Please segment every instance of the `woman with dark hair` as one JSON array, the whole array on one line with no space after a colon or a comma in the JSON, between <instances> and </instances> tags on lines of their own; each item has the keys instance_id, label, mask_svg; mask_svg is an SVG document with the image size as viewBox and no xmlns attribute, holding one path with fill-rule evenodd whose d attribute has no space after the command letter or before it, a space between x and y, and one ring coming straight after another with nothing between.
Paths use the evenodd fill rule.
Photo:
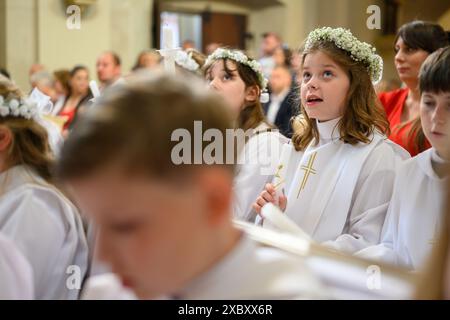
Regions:
<instances>
[{"instance_id":1,"label":"woman with dark hair","mask_svg":"<svg viewBox=\"0 0 450 320\"><path fill-rule=\"evenodd\" d=\"M69 94L61 110L58 115L67 117L64 126L64 130L68 130L72 125L76 116L77 112L79 111L80 107L87 103L92 96L89 87L89 72L87 68L83 66L75 66L70 72L70 81L69 79L70 89Z\"/></svg>"},{"instance_id":2,"label":"woman with dark hair","mask_svg":"<svg viewBox=\"0 0 450 320\"><path fill-rule=\"evenodd\" d=\"M418 76L421 65L429 55L438 49L444 47L449 44L448 35L440 25L434 23L421 21L413 21L402 26L398 31L395 40L395 64L399 77L407 87L389 92L381 93L379 97L386 111L390 126L391 132L390 139L403 147L413 156L429 148L430 145L423 133L420 122L419 113L420 94L418 84Z\"/></svg>"}]
</instances>

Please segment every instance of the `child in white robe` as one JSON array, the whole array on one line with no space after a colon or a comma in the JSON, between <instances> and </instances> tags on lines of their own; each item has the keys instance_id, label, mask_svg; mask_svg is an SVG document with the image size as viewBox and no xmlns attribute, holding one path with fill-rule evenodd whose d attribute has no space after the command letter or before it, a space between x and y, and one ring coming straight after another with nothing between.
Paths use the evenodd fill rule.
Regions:
<instances>
[{"instance_id":1,"label":"child in white robe","mask_svg":"<svg viewBox=\"0 0 450 320\"><path fill-rule=\"evenodd\" d=\"M196 122L201 120L204 133L215 129L217 139L223 139L231 123L226 106L220 97L205 89L203 84L177 76L155 74L149 79L141 80L106 94L98 102L98 107L88 111L66 142L62 150L57 172L66 183L83 210L89 214L98 230L97 241L98 256L110 265L115 275L103 275L89 279L83 296L90 299L130 299L130 289L138 299L154 299L162 297L185 299L237 299L313 297L320 295L320 287L302 261L273 249L262 249L235 228L231 219L232 182L234 175L234 165L219 162L208 164L204 156L209 144L204 141L197 144ZM226 157L225 143L215 151ZM191 162L199 156L202 162Z\"/></svg>"},{"instance_id":2,"label":"child in white robe","mask_svg":"<svg viewBox=\"0 0 450 320\"><path fill-rule=\"evenodd\" d=\"M266 183L271 181L282 150L282 145L289 141L266 122L261 103L267 96L266 90L267 82L263 75L261 67L257 61L253 60L240 51L219 48L209 56L205 64L205 76L211 88L225 98L232 111L234 120L236 124L236 136L240 135L245 138L239 140L243 146L237 142L238 155L236 160L238 165L234 185L234 191L233 210L235 218L247 221L254 222L257 214L252 208L253 201L263 189Z\"/></svg>"},{"instance_id":3,"label":"child in white robe","mask_svg":"<svg viewBox=\"0 0 450 320\"><path fill-rule=\"evenodd\" d=\"M24 99L18 88L5 78L0 78L0 231L15 244L31 265L34 276L34 293L36 299L77 299L86 271L88 254L86 239L78 210L52 183L53 156L49 144L46 129L39 124L36 108L32 101Z\"/></svg>"},{"instance_id":4,"label":"child in white robe","mask_svg":"<svg viewBox=\"0 0 450 320\"><path fill-rule=\"evenodd\" d=\"M300 73L301 83L301 102L302 114L290 144L284 146L280 162L273 183L267 185L254 204L255 209L259 214L263 206L269 202L276 204L314 240L342 251L352 253L379 242L382 226L391 196L397 163L408 157L407 152L388 140L386 136L389 126L383 110L378 101L372 82L378 81L382 72L382 59L372 51L372 46L361 42L345 29L320 28L313 31L308 36L303 53Z\"/></svg>"},{"instance_id":5,"label":"child in white robe","mask_svg":"<svg viewBox=\"0 0 450 320\"><path fill-rule=\"evenodd\" d=\"M29 263L12 242L2 235L0 233L0 300L26 300L33 299L33 276L32 269Z\"/></svg>"},{"instance_id":6,"label":"child in white robe","mask_svg":"<svg viewBox=\"0 0 450 320\"><path fill-rule=\"evenodd\" d=\"M421 95L420 106L421 123L425 136L431 144L432 148L403 163L398 171L392 198L384 225L381 243L363 250L357 254L363 257L390 263L413 270L421 270L429 256L442 228L444 216L446 185L449 176L444 167L450 165L450 46L431 54L422 66L419 78L419 83Z\"/></svg>"}]
</instances>

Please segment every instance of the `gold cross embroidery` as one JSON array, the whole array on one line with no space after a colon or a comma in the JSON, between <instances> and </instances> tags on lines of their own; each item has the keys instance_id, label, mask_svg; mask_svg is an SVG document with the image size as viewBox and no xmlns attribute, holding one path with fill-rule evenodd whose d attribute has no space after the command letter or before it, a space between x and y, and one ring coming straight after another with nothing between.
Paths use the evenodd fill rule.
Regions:
<instances>
[{"instance_id":1,"label":"gold cross embroidery","mask_svg":"<svg viewBox=\"0 0 450 320\"><path fill-rule=\"evenodd\" d=\"M314 162L316 158L317 154L317 152L314 152L310 157L306 166L302 166L301 169L305 171L300 188L298 192L297 198L299 197L300 193L305 187L309 178L310 174L315 174L317 173L315 169L313 168Z\"/></svg>"},{"instance_id":2,"label":"gold cross embroidery","mask_svg":"<svg viewBox=\"0 0 450 320\"><path fill-rule=\"evenodd\" d=\"M274 185L274 189L276 189L278 187L285 181L283 177L282 178L280 174L281 170L285 167L283 166L285 165L281 164L277 167L277 171L274 176L274 177L278 179L278 182Z\"/></svg>"}]
</instances>

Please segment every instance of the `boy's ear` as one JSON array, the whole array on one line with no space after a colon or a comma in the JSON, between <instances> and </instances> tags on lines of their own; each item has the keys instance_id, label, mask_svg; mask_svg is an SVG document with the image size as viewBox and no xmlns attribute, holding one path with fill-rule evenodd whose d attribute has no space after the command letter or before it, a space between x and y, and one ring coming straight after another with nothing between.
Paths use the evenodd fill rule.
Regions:
<instances>
[{"instance_id":1,"label":"boy's ear","mask_svg":"<svg viewBox=\"0 0 450 320\"><path fill-rule=\"evenodd\" d=\"M200 182L202 187L208 212L208 219L210 224L215 225L219 224L225 220L223 219L230 219L231 215L232 188L233 182L232 174L223 168L218 167L204 168L199 177Z\"/></svg>"},{"instance_id":2,"label":"boy's ear","mask_svg":"<svg viewBox=\"0 0 450 320\"><path fill-rule=\"evenodd\" d=\"M6 126L4 125L0 125L0 152L6 151L10 146L12 142L12 133L10 129Z\"/></svg>"},{"instance_id":3,"label":"boy's ear","mask_svg":"<svg viewBox=\"0 0 450 320\"><path fill-rule=\"evenodd\" d=\"M259 97L260 90L258 86L256 85L254 85L247 88L246 87L245 96L245 102L249 102L252 103L256 102Z\"/></svg>"}]
</instances>

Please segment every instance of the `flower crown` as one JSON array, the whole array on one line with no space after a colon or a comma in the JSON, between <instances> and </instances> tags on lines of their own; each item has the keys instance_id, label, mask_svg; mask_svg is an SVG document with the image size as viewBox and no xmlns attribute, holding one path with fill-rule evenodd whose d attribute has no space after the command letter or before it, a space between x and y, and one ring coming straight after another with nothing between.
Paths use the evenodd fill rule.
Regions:
<instances>
[{"instance_id":1,"label":"flower crown","mask_svg":"<svg viewBox=\"0 0 450 320\"><path fill-rule=\"evenodd\" d=\"M376 49L368 43L359 41L349 30L342 28L323 27L316 29L309 33L305 45L305 50L311 49L313 45L319 42L332 42L339 48L350 53L350 57L356 62L360 62L364 64L374 84L378 83L382 79L383 65L383 61L381 57L375 53Z\"/></svg>"},{"instance_id":2,"label":"flower crown","mask_svg":"<svg viewBox=\"0 0 450 320\"><path fill-rule=\"evenodd\" d=\"M267 87L268 81L265 77L261 66L258 61L249 59L243 52L236 50L230 50L222 48L218 48L210 55L208 57L204 65L210 65L214 61L221 59L229 59L250 67L257 75L260 87L262 91L265 91Z\"/></svg>"},{"instance_id":3,"label":"flower crown","mask_svg":"<svg viewBox=\"0 0 450 320\"><path fill-rule=\"evenodd\" d=\"M200 66L192 57L192 52L188 53L184 51L177 51L176 57L175 58L175 62L180 66L190 71L195 72L199 70Z\"/></svg>"},{"instance_id":4,"label":"flower crown","mask_svg":"<svg viewBox=\"0 0 450 320\"><path fill-rule=\"evenodd\" d=\"M21 99L19 100L15 99L11 99L8 101L5 100L3 96L0 95L0 117L6 117L10 116L15 117L21 117L27 119L31 119L36 116L38 111L37 107L37 103L28 99Z\"/></svg>"}]
</instances>

